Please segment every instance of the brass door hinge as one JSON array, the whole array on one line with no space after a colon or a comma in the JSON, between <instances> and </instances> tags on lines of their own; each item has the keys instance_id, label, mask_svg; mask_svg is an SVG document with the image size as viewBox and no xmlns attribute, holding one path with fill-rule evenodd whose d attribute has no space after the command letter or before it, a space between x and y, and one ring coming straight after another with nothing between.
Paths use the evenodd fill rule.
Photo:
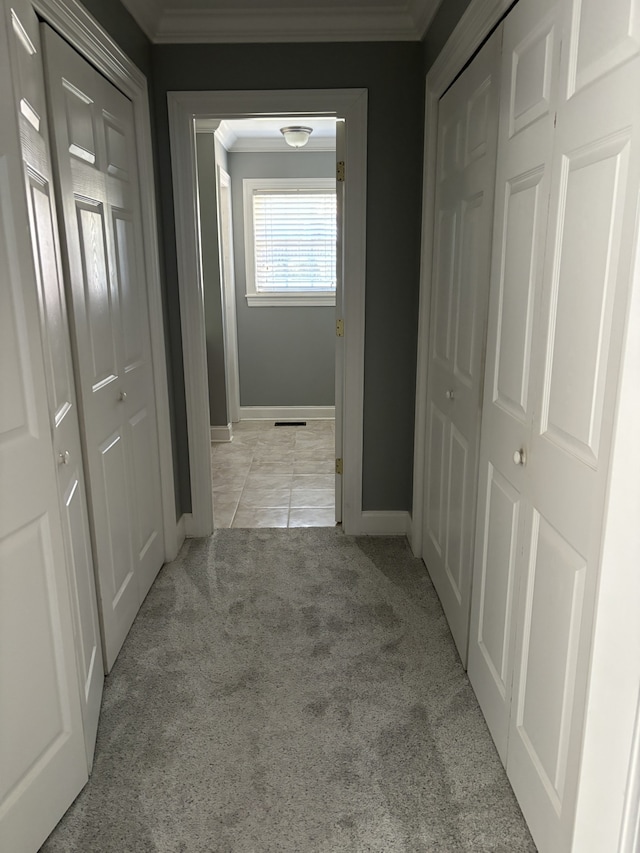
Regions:
<instances>
[{"instance_id":1,"label":"brass door hinge","mask_svg":"<svg viewBox=\"0 0 640 853\"><path fill-rule=\"evenodd\" d=\"M336 336L339 337L344 337L344 320L342 319L337 319L336 322Z\"/></svg>"},{"instance_id":2,"label":"brass door hinge","mask_svg":"<svg viewBox=\"0 0 640 853\"><path fill-rule=\"evenodd\" d=\"M335 463L335 473L341 475L343 474L343 459L341 458L336 458Z\"/></svg>"},{"instance_id":3,"label":"brass door hinge","mask_svg":"<svg viewBox=\"0 0 640 853\"><path fill-rule=\"evenodd\" d=\"M336 180L339 182L345 182L345 161L337 161Z\"/></svg>"}]
</instances>

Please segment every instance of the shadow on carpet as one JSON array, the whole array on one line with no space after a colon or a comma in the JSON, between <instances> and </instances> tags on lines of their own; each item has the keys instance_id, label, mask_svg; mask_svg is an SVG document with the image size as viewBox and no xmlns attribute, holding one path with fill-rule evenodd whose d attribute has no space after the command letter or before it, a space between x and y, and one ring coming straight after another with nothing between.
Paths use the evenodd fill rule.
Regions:
<instances>
[{"instance_id":1,"label":"shadow on carpet","mask_svg":"<svg viewBox=\"0 0 640 853\"><path fill-rule=\"evenodd\" d=\"M187 541L176 561L164 567L140 611L106 685L93 774L86 787L41 850L47 853L355 853L466 853L534 853L535 849L457 654L438 600L421 561L414 558L404 538L348 538L337 528L220 530L211 539Z\"/></svg>"}]
</instances>

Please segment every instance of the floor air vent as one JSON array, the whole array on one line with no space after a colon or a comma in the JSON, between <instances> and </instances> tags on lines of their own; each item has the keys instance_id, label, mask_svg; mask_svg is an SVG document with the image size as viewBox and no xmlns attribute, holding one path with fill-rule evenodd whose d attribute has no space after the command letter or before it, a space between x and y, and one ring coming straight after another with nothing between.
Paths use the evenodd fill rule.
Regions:
<instances>
[{"instance_id":1,"label":"floor air vent","mask_svg":"<svg viewBox=\"0 0 640 853\"><path fill-rule=\"evenodd\" d=\"M276 427L303 427L307 425L306 421L281 421L279 422L275 422L274 425Z\"/></svg>"}]
</instances>

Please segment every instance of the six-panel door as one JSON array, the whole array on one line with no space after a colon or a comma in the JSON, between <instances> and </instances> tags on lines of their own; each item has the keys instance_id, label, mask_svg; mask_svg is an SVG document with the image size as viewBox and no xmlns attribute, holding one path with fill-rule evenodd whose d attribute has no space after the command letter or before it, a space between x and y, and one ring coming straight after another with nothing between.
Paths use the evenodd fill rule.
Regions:
<instances>
[{"instance_id":1,"label":"six-panel door","mask_svg":"<svg viewBox=\"0 0 640 853\"><path fill-rule=\"evenodd\" d=\"M484 341L490 267L490 240L494 200L500 57L502 30L500 26L470 65L440 101L437 170L435 248L429 365L427 387L427 431L424 559L442 603L462 661L466 663L470 605Z\"/></svg>"},{"instance_id":2,"label":"six-panel door","mask_svg":"<svg viewBox=\"0 0 640 853\"><path fill-rule=\"evenodd\" d=\"M50 422L57 468L58 487L74 619L74 628L88 766L92 765L103 686L103 664L95 581L79 426L64 285L62 275L47 129L47 117L38 20L30 4L24 0L17 0L12 9L14 54L19 71L14 86L16 105L19 115L31 238L37 279L47 380Z\"/></svg>"},{"instance_id":3,"label":"six-panel door","mask_svg":"<svg viewBox=\"0 0 640 853\"><path fill-rule=\"evenodd\" d=\"M72 323L82 408L107 670L111 668L136 614L164 559L157 426L151 359L144 259L142 249L139 195L132 104L46 25L42 25L49 97L54 125L54 148L63 208L62 220L72 306Z\"/></svg>"}]
</instances>

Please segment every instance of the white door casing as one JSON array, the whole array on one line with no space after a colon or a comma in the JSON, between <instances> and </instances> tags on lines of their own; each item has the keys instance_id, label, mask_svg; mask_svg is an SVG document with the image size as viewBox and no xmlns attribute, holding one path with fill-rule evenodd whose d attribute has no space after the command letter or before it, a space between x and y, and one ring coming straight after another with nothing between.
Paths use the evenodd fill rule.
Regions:
<instances>
[{"instance_id":1,"label":"white door casing","mask_svg":"<svg viewBox=\"0 0 640 853\"><path fill-rule=\"evenodd\" d=\"M16 70L14 77L16 109L19 115L27 200L38 290L48 392L50 423L57 469L59 496L74 620L74 629L88 767L91 767L97 731L104 675L91 542L67 312L61 266L47 127L47 117L38 20L28 0L17 0L12 7L13 31L12 56Z\"/></svg>"},{"instance_id":2,"label":"white door casing","mask_svg":"<svg viewBox=\"0 0 640 853\"><path fill-rule=\"evenodd\" d=\"M335 395L334 399L335 413L335 459L343 459L344 367L344 270L345 264L344 249L344 166L346 159L346 135L348 131L344 119L338 119L335 126L336 134L336 280L335 316L336 320L335 355ZM341 523L342 515L343 473L336 468L335 479L335 523Z\"/></svg>"},{"instance_id":3,"label":"white door casing","mask_svg":"<svg viewBox=\"0 0 640 853\"><path fill-rule=\"evenodd\" d=\"M362 89L210 92L169 92L168 96L182 332L190 458L192 512L187 521L188 534L194 536L209 535L213 529L212 504L209 472L210 432L206 375L206 345L197 234L194 120L197 116L234 119L273 114L290 116L316 114L344 117L348 125L345 192L345 278L350 282L344 293L345 347L344 365L343 526L347 533L364 532L366 524L362 510L362 479L364 364L364 313L366 222L366 127L367 91Z\"/></svg>"},{"instance_id":4,"label":"white door casing","mask_svg":"<svg viewBox=\"0 0 640 853\"><path fill-rule=\"evenodd\" d=\"M72 306L72 328L78 375L91 512L98 577L106 669L110 670L129 628L164 559L157 424L150 345L144 257L142 251L139 190L131 103L47 26L42 25L52 122L55 163L60 189L66 265Z\"/></svg>"},{"instance_id":5,"label":"white door casing","mask_svg":"<svg viewBox=\"0 0 640 853\"><path fill-rule=\"evenodd\" d=\"M237 334L235 275L233 248L233 236L231 182L230 175L220 166L216 164L216 179L218 216L221 287L224 321L223 326L227 392L228 416L230 422L234 423L240 420L238 347Z\"/></svg>"},{"instance_id":6,"label":"white door casing","mask_svg":"<svg viewBox=\"0 0 640 853\"><path fill-rule=\"evenodd\" d=\"M0 101L5 107L0 128L0 267L4 281L0 291L0 492L0 849L19 853L37 850L86 782L87 770L65 554L48 410L36 279L31 248L17 116L14 110L13 69L10 63L10 34L14 30L9 2L0 4Z\"/></svg>"},{"instance_id":7,"label":"white door casing","mask_svg":"<svg viewBox=\"0 0 640 853\"><path fill-rule=\"evenodd\" d=\"M572 846L592 634L623 328L632 268L640 177L638 81L640 77L640 46L635 2L616 0L605 8L595 0L541 5L522 0L505 23L505 48L497 199L504 192L505 203L496 207L496 215L487 372L483 417L476 564L469 674L536 843L542 852L570 850Z\"/></svg>"},{"instance_id":8,"label":"white door casing","mask_svg":"<svg viewBox=\"0 0 640 853\"><path fill-rule=\"evenodd\" d=\"M438 147L435 208L434 256L429 365L426 390L427 412L426 482L423 550L422 555L442 603L462 662L466 665L469 622L481 404L495 178L502 29L501 25L442 99L439 106Z\"/></svg>"}]
</instances>

